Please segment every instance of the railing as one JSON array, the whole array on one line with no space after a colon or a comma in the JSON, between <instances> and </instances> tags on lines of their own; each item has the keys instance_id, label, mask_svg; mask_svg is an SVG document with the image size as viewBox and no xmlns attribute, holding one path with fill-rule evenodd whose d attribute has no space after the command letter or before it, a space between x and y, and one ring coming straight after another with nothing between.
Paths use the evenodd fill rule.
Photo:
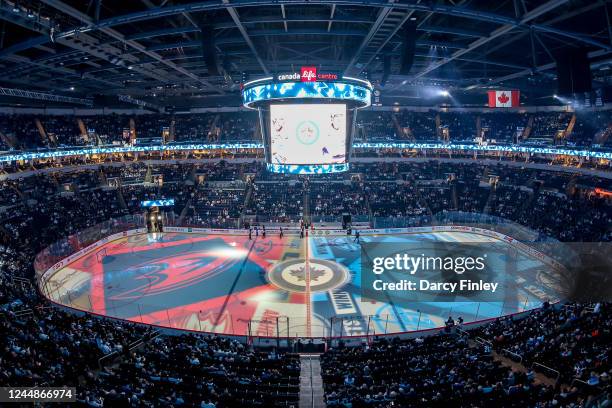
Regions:
<instances>
[{"instance_id":1,"label":"railing","mask_svg":"<svg viewBox=\"0 0 612 408\"><path fill-rule=\"evenodd\" d=\"M522 364L523 360L523 356L506 348L505 348L501 350L503 353L508 354L517 359L518 362Z\"/></svg>"},{"instance_id":2,"label":"railing","mask_svg":"<svg viewBox=\"0 0 612 408\"><path fill-rule=\"evenodd\" d=\"M464 330L460 328L462 327L456 327L456 331L460 336L464 336L469 338L470 337L469 332L468 332Z\"/></svg>"},{"instance_id":3,"label":"railing","mask_svg":"<svg viewBox=\"0 0 612 408\"><path fill-rule=\"evenodd\" d=\"M557 370L537 362L532 363L532 367L539 367L548 372L549 373L553 373L556 375L555 380L555 384L557 384L561 375L560 371Z\"/></svg>"},{"instance_id":4,"label":"railing","mask_svg":"<svg viewBox=\"0 0 612 408\"><path fill-rule=\"evenodd\" d=\"M576 383L579 383L583 385L584 386L590 386L587 382L582 380L578 378L575 378L571 381L570 386L570 387L574 387Z\"/></svg>"},{"instance_id":5,"label":"railing","mask_svg":"<svg viewBox=\"0 0 612 408\"><path fill-rule=\"evenodd\" d=\"M120 353L116 351L110 353L105 355L99 359L98 360L98 366L101 371L105 365L106 361L110 360L112 361L120 355Z\"/></svg>"},{"instance_id":6,"label":"railing","mask_svg":"<svg viewBox=\"0 0 612 408\"><path fill-rule=\"evenodd\" d=\"M161 331L157 330L150 332L146 333L140 338L136 340L128 345L128 351L132 351L137 348L161 335ZM107 361L113 361L122 354L118 351L114 351L109 353L98 359L98 366L100 370L102 370Z\"/></svg>"},{"instance_id":7,"label":"railing","mask_svg":"<svg viewBox=\"0 0 612 408\"><path fill-rule=\"evenodd\" d=\"M32 282L29 279L16 276L10 275L10 279L14 282L18 283L22 285L28 286L32 286Z\"/></svg>"},{"instance_id":8,"label":"railing","mask_svg":"<svg viewBox=\"0 0 612 408\"><path fill-rule=\"evenodd\" d=\"M474 341L483 346L489 347L492 351L493 347L493 343L490 341L479 336L474 339Z\"/></svg>"},{"instance_id":9,"label":"railing","mask_svg":"<svg viewBox=\"0 0 612 408\"><path fill-rule=\"evenodd\" d=\"M33 315L33 310L31 309L24 309L20 310L13 312L16 317L19 318Z\"/></svg>"},{"instance_id":10,"label":"railing","mask_svg":"<svg viewBox=\"0 0 612 408\"><path fill-rule=\"evenodd\" d=\"M573 378L570 384L572 388L576 386L576 383L578 383L583 387L589 389L596 389L600 392L600 395L594 399L596 400L600 399L602 396L601 394L605 392L605 388L603 388L598 385L592 385L585 381L578 378ZM589 405L589 406L593 407L597 407L597 405ZM595 401L591 401L591 404L594 402Z\"/></svg>"}]
</instances>

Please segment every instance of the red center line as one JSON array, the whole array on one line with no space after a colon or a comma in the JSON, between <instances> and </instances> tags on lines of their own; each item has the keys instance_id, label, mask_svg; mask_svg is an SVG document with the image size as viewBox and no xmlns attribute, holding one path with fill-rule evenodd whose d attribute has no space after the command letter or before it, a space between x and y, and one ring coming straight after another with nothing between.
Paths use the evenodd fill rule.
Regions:
<instances>
[{"instance_id":1,"label":"red center line","mask_svg":"<svg viewBox=\"0 0 612 408\"><path fill-rule=\"evenodd\" d=\"M309 256L308 243L309 239L306 235L305 240L305 270L306 292L306 336L310 338L312 334L311 327L311 294L310 281L311 277L310 273Z\"/></svg>"}]
</instances>

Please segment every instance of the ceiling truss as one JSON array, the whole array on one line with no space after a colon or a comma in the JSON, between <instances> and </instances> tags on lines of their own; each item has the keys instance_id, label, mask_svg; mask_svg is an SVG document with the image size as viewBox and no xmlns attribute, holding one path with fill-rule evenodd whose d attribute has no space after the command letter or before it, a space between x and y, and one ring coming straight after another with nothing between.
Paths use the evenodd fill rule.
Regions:
<instances>
[{"instance_id":1,"label":"ceiling truss","mask_svg":"<svg viewBox=\"0 0 612 408\"><path fill-rule=\"evenodd\" d=\"M251 77L266 76L307 63L351 75L359 75L367 71L372 79L381 74L383 57L390 54L397 65L402 42L401 29L412 18L417 24L415 62L409 75L388 82L386 92L398 92L418 81L458 84L467 88L510 81L536 73L545 73L555 68L554 57L561 44L586 47L600 66L612 53L612 27L610 21L608 0L575 0L543 0L529 10L522 0L501 0L494 12L481 6L487 2L465 1L452 5L445 2L382 0L369 0L366 5L362 0L212 0L180 4L180 0L140 0L141 8L129 13L118 10L109 17L103 0L95 0L87 10L79 9L61 0L39 0L44 12L70 23L57 26L53 18L30 17L23 12L15 12L15 2L0 1L0 18L9 31L17 27L30 33L0 48L1 81L6 84L32 85L32 89L63 88L74 85L81 96L99 93L125 93L134 89L149 89L157 94L162 89L213 96L235 95L237 74L246 73ZM200 22L205 13L216 16L209 21L214 31L217 51L224 59L221 77L210 76L202 59ZM566 22L600 10L604 23L592 31L590 27L568 29ZM530 49L528 58L505 58L499 51L518 45ZM447 65L457 72L454 77L447 75ZM11 34L2 32L2 46ZM34 0L20 0L22 5Z\"/></svg>"}]
</instances>

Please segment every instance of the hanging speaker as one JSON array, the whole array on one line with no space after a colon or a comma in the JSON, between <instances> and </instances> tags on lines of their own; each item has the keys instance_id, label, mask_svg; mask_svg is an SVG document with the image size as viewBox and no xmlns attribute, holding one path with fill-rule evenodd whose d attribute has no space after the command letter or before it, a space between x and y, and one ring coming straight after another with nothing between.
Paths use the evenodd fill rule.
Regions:
<instances>
[{"instance_id":1,"label":"hanging speaker","mask_svg":"<svg viewBox=\"0 0 612 408\"><path fill-rule=\"evenodd\" d=\"M208 25L201 26L202 43L203 55L204 60L209 76L218 76L219 72L215 47L214 38L214 32L212 26Z\"/></svg>"},{"instance_id":2,"label":"hanging speaker","mask_svg":"<svg viewBox=\"0 0 612 408\"><path fill-rule=\"evenodd\" d=\"M402 50L400 67L399 74L402 75L408 75L412 67L414 59L415 48L416 38L416 31L417 25L415 21L407 21L404 25L402 32Z\"/></svg>"},{"instance_id":3,"label":"hanging speaker","mask_svg":"<svg viewBox=\"0 0 612 408\"><path fill-rule=\"evenodd\" d=\"M568 95L577 93L592 92L592 76L590 66L590 62L588 58L587 50L583 48L577 49L572 48L560 52L556 57L558 84L558 95Z\"/></svg>"}]
</instances>

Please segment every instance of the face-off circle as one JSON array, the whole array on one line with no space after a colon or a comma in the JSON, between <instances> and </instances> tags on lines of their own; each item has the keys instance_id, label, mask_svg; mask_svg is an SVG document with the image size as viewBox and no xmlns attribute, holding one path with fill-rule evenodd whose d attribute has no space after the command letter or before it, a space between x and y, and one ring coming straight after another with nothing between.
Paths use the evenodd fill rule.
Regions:
<instances>
[{"instance_id":1,"label":"face-off circle","mask_svg":"<svg viewBox=\"0 0 612 408\"><path fill-rule=\"evenodd\" d=\"M296 131L296 136L299 142L304 145L311 145L317 142L318 138L319 140L320 133L318 125L314 122L310 120L306 120L298 124Z\"/></svg>"},{"instance_id":2,"label":"face-off circle","mask_svg":"<svg viewBox=\"0 0 612 408\"><path fill-rule=\"evenodd\" d=\"M281 289L293 292L305 293L307 290L307 275L310 274L310 283L309 287L311 292L325 292L339 287L345 284L349 278L349 272L344 266L336 262L322 259L310 259L307 266L305 259L294 259L277 263L268 270L267 275L268 280L274 285Z\"/></svg>"}]
</instances>

